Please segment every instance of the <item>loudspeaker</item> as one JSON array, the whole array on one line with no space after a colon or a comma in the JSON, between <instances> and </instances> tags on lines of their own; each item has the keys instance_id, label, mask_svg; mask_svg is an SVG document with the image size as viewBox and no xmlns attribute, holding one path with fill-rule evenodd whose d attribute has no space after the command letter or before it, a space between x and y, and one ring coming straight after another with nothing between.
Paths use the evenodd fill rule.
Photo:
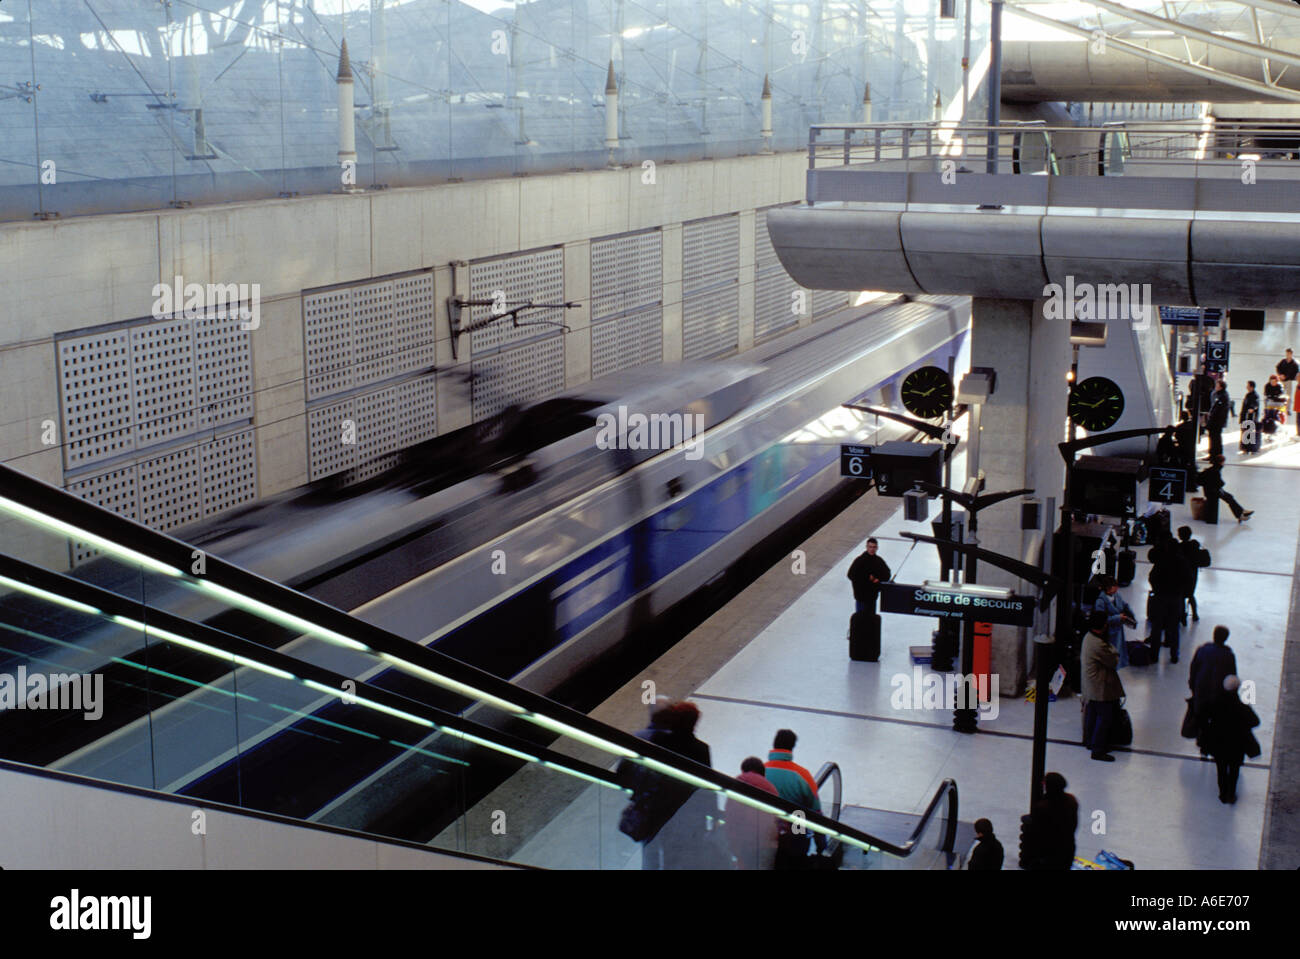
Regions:
<instances>
[{"instance_id":1,"label":"loudspeaker","mask_svg":"<svg viewBox=\"0 0 1300 959\"><path fill-rule=\"evenodd\" d=\"M925 522L928 518L928 498L925 492L918 490L914 490L903 493L905 520L912 522Z\"/></svg>"}]
</instances>

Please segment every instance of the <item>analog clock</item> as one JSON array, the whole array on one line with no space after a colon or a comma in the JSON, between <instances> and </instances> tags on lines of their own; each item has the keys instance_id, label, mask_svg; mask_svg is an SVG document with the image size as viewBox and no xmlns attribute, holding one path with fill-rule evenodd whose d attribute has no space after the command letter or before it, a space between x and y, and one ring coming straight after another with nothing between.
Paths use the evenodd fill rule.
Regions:
<instances>
[{"instance_id":1,"label":"analog clock","mask_svg":"<svg viewBox=\"0 0 1300 959\"><path fill-rule=\"evenodd\" d=\"M1122 391L1116 383L1106 377L1090 377L1075 385L1071 390L1068 402L1068 413L1071 420L1077 425L1091 432L1098 432L1110 429L1119 419L1124 411L1125 403Z\"/></svg>"},{"instance_id":2,"label":"analog clock","mask_svg":"<svg viewBox=\"0 0 1300 959\"><path fill-rule=\"evenodd\" d=\"M935 418L949 413L954 396L953 382L947 372L937 366L925 366L917 369L908 374L903 381L901 389L901 397L904 407L913 415L923 418Z\"/></svg>"}]
</instances>

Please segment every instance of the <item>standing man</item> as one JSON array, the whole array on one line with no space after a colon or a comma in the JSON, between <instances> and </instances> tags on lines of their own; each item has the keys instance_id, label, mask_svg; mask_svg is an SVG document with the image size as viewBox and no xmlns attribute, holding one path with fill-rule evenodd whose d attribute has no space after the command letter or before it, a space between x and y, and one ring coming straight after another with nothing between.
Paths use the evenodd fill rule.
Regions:
<instances>
[{"instance_id":1,"label":"standing man","mask_svg":"<svg viewBox=\"0 0 1300 959\"><path fill-rule=\"evenodd\" d=\"M1179 659L1180 625L1191 577L1183 558L1183 551L1169 534L1163 534L1149 551L1148 558L1152 566L1148 579L1151 588L1147 616L1151 629L1148 640L1151 662L1157 664L1162 643L1170 648L1170 663L1177 663Z\"/></svg>"},{"instance_id":2,"label":"standing man","mask_svg":"<svg viewBox=\"0 0 1300 959\"><path fill-rule=\"evenodd\" d=\"M1107 640L1107 615L1102 610L1094 609L1091 614L1088 633L1084 640L1082 655L1082 695L1085 701L1085 713L1086 745L1090 746L1092 760L1108 762L1116 761L1110 753L1110 733L1119 708L1119 702L1126 695L1117 670L1118 653Z\"/></svg>"},{"instance_id":3,"label":"standing man","mask_svg":"<svg viewBox=\"0 0 1300 959\"><path fill-rule=\"evenodd\" d=\"M1240 452L1245 453L1259 452L1261 441L1259 433L1260 409L1260 400L1254 381L1247 381L1247 391L1243 398L1239 420L1241 431Z\"/></svg>"},{"instance_id":4,"label":"standing man","mask_svg":"<svg viewBox=\"0 0 1300 959\"><path fill-rule=\"evenodd\" d=\"M1277 373L1284 383L1289 383L1295 381L1300 373L1300 366L1293 357L1293 352L1291 348L1287 348L1283 359L1277 363L1275 368Z\"/></svg>"},{"instance_id":5,"label":"standing man","mask_svg":"<svg viewBox=\"0 0 1300 959\"><path fill-rule=\"evenodd\" d=\"M1182 412L1180 422L1174 431L1174 435L1179 458L1182 468L1187 471L1187 492L1195 492L1198 488L1197 482L1196 455L1196 434L1197 424L1191 413L1186 407Z\"/></svg>"},{"instance_id":6,"label":"standing man","mask_svg":"<svg viewBox=\"0 0 1300 959\"><path fill-rule=\"evenodd\" d=\"M807 769L793 761L793 750L798 738L792 730L782 729L775 734L772 749L765 767L766 777L782 798L819 813L821 809L815 779ZM777 869L802 869L807 857L809 844L808 831L782 820L776 864ZM827 838L821 833L815 833L818 852L825 848Z\"/></svg>"},{"instance_id":7,"label":"standing man","mask_svg":"<svg viewBox=\"0 0 1300 959\"><path fill-rule=\"evenodd\" d=\"M865 552L856 558L850 566L847 575L852 584L857 613L875 614L881 583L888 582L891 577L890 567L878 554L878 541L874 537L867 539Z\"/></svg>"},{"instance_id":8,"label":"standing man","mask_svg":"<svg viewBox=\"0 0 1300 959\"><path fill-rule=\"evenodd\" d=\"M1214 390L1211 396L1207 425L1207 430L1210 442L1208 459L1212 462L1215 457L1222 455L1222 432L1228 421L1230 403L1224 380L1220 379L1216 382Z\"/></svg>"},{"instance_id":9,"label":"standing man","mask_svg":"<svg viewBox=\"0 0 1300 959\"><path fill-rule=\"evenodd\" d=\"M1283 381L1284 390L1288 390L1288 385L1295 383L1300 372L1300 366L1293 357L1293 352L1291 348L1287 348L1283 359L1279 361L1275 368L1278 375ZM1300 387L1297 387L1291 409L1291 414L1297 419L1297 435L1300 435Z\"/></svg>"}]
</instances>

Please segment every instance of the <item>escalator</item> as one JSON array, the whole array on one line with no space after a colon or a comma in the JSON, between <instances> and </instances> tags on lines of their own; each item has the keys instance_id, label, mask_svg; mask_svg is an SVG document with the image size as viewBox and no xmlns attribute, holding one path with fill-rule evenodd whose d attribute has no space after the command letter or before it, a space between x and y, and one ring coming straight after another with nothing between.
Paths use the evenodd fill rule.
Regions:
<instances>
[{"instance_id":1,"label":"escalator","mask_svg":"<svg viewBox=\"0 0 1300 959\"><path fill-rule=\"evenodd\" d=\"M641 849L616 828L629 794L615 771L621 762L642 766L690 790L691 829L719 830L716 865L726 866L739 843L762 841L726 831L728 811L746 806L827 837L827 856L854 868L935 868L936 855L952 865L957 807L955 783L940 786L911 838L894 842L840 821L839 768L829 763L819 775L831 795L826 815L805 813L794 805L258 576L0 465L0 759L109 784L121 784L517 864L573 868L636 868Z\"/></svg>"}]
</instances>

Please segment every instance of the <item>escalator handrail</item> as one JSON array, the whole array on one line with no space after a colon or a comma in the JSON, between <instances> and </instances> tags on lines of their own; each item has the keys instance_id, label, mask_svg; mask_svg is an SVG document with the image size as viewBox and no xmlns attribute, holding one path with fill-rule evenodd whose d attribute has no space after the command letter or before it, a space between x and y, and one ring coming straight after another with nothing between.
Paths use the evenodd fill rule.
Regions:
<instances>
[{"instance_id":1,"label":"escalator handrail","mask_svg":"<svg viewBox=\"0 0 1300 959\"><path fill-rule=\"evenodd\" d=\"M559 771L601 781L621 790L610 771L580 759L563 755L520 738L434 706L302 660L208 625L191 621L101 588L0 553L0 575L98 609L108 616L138 616L140 622L161 633L170 633L217 649L242 659L341 691L346 690L345 681L354 684L347 694L359 703L371 702L433 722L438 729L470 734L559 767Z\"/></svg>"},{"instance_id":2,"label":"escalator handrail","mask_svg":"<svg viewBox=\"0 0 1300 959\"><path fill-rule=\"evenodd\" d=\"M769 794L655 744L618 729L480 669L378 627L341 610L205 552L0 463L0 509L38 523L31 513L73 528L54 526L62 535L99 541L113 552L125 552L123 559L200 586L210 582L223 591L362 645L372 653L382 653L396 669L402 662L435 676L427 681L448 690L460 684L460 696L504 703L512 709L502 709L545 729L639 764L669 770L744 799L754 806L781 809L787 821L801 820L804 826L865 849L873 848L906 857L910 847L900 847ZM205 559L202 575L186 573L198 552Z\"/></svg>"}]
</instances>

